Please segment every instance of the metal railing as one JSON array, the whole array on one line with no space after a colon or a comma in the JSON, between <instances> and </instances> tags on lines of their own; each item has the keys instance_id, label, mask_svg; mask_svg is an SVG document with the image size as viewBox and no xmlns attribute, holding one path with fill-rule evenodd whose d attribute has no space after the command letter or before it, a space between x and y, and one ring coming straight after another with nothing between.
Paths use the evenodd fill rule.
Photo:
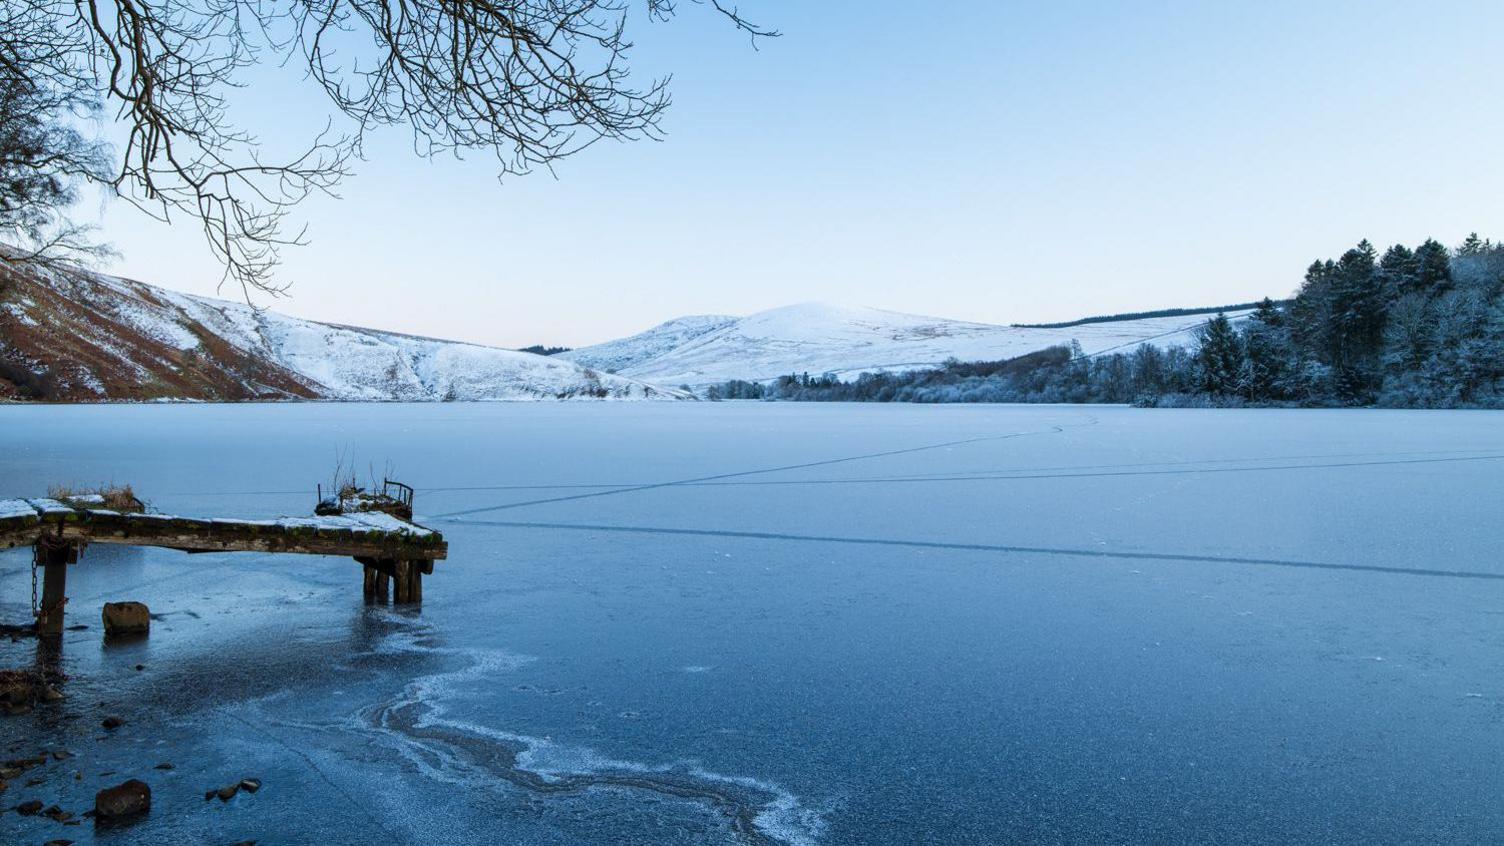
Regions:
<instances>
[{"instance_id":1,"label":"metal railing","mask_svg":"<svg viewBox=\"0 0 1504 846\"><path fill-rule=\"evenodd\" d=\"M406 507L411 508L414 496L414 489L406 484L383 478L382 495L399 502Z\"/></svg>"}]
</instances>

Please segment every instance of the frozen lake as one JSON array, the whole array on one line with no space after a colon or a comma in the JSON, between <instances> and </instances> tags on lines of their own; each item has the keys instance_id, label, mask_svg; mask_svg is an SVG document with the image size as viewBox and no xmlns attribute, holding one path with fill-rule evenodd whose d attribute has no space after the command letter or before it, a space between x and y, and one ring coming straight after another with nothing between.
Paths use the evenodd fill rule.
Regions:
<instances>
[{"instance_id":1,"label":"frozen lake","mask_svg":"<svg viewBox=\"0 0 1504 846\"><path fill-rule=\"evenodd\" d=\"M1504 415L1486 412L1136 410L1116 407L721 404L0 406L0 495L37 495L54 483L127 482L162 512L248 516L308 513L340 450L416 486L419 521L445 531L452 553L426 581L421 611L364 607L359 567L350 560L92 548L70 573L69 622L91 626L65 635L66 703L0 721L5 756L63 747L78 754L11 782L0 806L32 798L81 814L100 787L138 776L154 786L154 810L142 823L113 831L0 813L0 842L510 844L1474 843L1504 840ZM99 603L141 599L162 615L146 642L101 646ZM29 614L29 551L0 552L0 619L18 623ZM253 775L267 784L257 795L205 803L202 792ZM0 641L5 668L34 661L35 643ZM127 720L108 737L97 725L106 712Z\"/></svg>"}]
</instances>

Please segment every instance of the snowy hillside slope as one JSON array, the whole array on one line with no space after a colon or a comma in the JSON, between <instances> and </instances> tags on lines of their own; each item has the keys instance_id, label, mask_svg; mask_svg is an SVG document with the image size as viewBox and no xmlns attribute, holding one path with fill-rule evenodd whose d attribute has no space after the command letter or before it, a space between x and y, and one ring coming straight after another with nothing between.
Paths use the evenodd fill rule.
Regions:
<instances>
[{"instance_id":1,"label":"snowy hillside slope","mask_svg":"<svg viewBox=\"0 0 1504 846\"><path fill-rule=\"evenodd\" d=\"M588 367L611 372L620 372L637 364L677 349L704 335L729 326L741 319L734 316L718 315L692 315L669 320L650 329L632 336L584 348L566 351L557 355Z\"/></svg>"},{"instance_id":2,"label":"snowy hillside slope","mask_svg":"<svg viewBox=\"0 0 1504 846\"><path fill-rule=\"evenodd\" d=\"M607 374L565 360L514 351L303 320L229 301L185 295L130 280L82 271L26 270L0 266L0 393L64 400L131 399L245 400L252 399L402 400L675 399L685 395L626 377Z\"/></svg>"},{"instance_id":3,"label":"snowy hillside slope","mask_svg":"<svg viewBox=\"0 0 1504 846\"><path fill-rule=\"evenodd\" d=\"M769 380L788 373L833 373L845 377L878 370L894 371L935 366L951 357L964 361L999 360L1076 340L1088 355L1130 349L1146 342L1160 346L1189 345L1196 329L1210 317L1206 314L1093 323L1062 328L1030 328L987 324L820 303L805 303L765 311L728 322L664 349L658 330L569 353L578 362L628 361L617 373L662 384L699 387L732 379Z\"/></svg>"}]
</instances>

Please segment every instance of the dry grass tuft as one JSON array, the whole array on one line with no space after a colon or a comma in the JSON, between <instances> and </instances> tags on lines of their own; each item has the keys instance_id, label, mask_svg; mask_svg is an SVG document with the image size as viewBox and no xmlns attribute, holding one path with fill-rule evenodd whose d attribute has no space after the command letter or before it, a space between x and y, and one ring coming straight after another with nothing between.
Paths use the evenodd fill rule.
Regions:
<instances>
[{"instance_id":1,"label":"dry grass tuft","mask_svg":"<svg viewBox=\"0 0 1504 846\"><path fill-rule=\"evenodd\" d=\"M122 486L111 486L103 488L100 492L104 499L105 508L120 511L127 511L140 508L143 503L135 496L131 485L127 484Z\"/></svg>"},{"instance_id":2,"label":"dry grass tuft","mask_svg":"<svg viewBox=\"0 0 1504 846\"><path fill-rule=\"evenodd\" d=\"M75 487L70 485L53 485L48 488L48 498L66 502L84 500L92 500L98 503L97 507L123 512L138 512L144 510L144 503L135 495L131 484L119 485L111 483L91 489Z\"/></svg>"}]
</instances>

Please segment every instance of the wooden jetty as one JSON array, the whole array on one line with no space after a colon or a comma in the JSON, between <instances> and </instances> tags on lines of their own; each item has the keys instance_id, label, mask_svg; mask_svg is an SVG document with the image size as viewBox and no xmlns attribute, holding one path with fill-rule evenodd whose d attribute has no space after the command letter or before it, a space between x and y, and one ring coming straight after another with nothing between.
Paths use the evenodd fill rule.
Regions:
<instances>
[{"instance_id":1,"label":"wooden jetty","mask_svg":"<svg viewBox=\"0 0 1504 846\"><path fill-rule=\"evenodd\" d=\"M261 520L198 518L106 509L85 497L64 499L45 498L0 500L0 550L32 545L35 565L43 570L42 596L36 611L39 634L60 634L63 629L63 607L66 602L66 565L77 561L81 549L91 543L160 547L193 553L216 552L255 552L350 556L365 567L364 593L368 601L386 601L388 584L393 585L396 603L422 602L422 575L433 573L433 562L447 558L447 544L439 533L388 513L373 511Z\"/></svg>"}]
</instances>

